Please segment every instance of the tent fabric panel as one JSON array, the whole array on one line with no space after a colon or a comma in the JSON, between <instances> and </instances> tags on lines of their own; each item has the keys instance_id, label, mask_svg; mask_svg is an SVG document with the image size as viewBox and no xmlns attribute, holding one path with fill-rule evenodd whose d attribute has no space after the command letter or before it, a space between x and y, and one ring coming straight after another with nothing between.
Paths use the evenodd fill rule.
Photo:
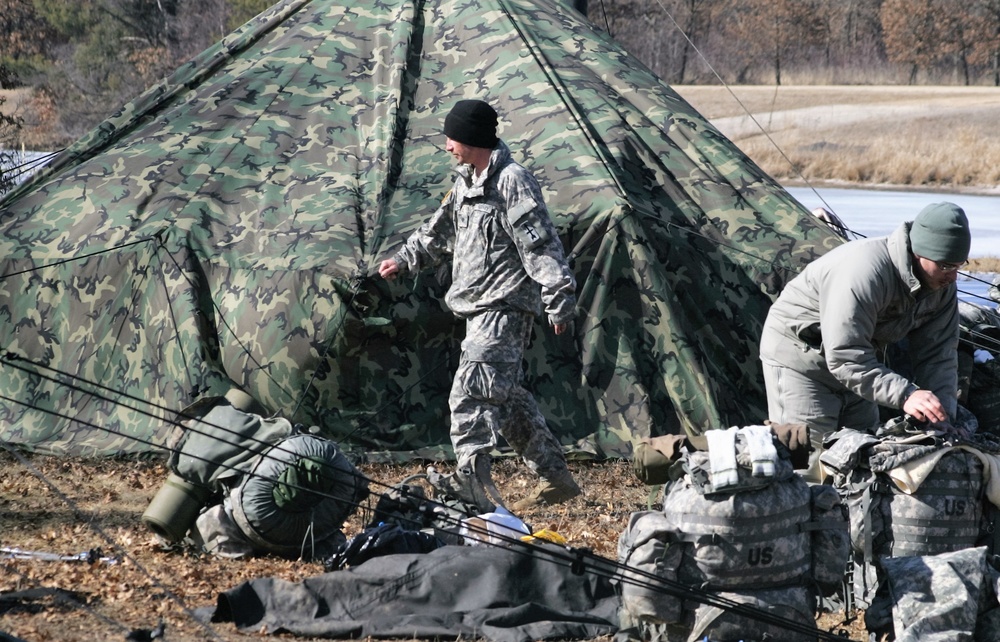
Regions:
<instances>
[{"instance_id":1,"label":"tent fabric panel","mask_svg":"<svg viewBox=\"0 0 1000 642\"><path fill-rule=\"evenodd\" d=\"M15 326L5 350L17 358L0 363L0 389L9 391L16 402L4 404L0 424L5 427L4 438L52 454L119 454L155 451L163 442L167 426L163 420L171 417L214 378L222 378L218 370L203 362L205 352L199 348L196 302L188 296L187 281L171 266L162 264L154 248L146 247L139 251L100 255L83 261L35 270L3 279L3 288L24 288L25 298L8 299L5 293L0 300L18 302L16 306L2 305L5 327ZM29 299L32 313L27 318L21 310Z\"/></svg>"},{"instance_id":2,"label":"tent fabric panel","mask_svg":"<svg viewBox=\"0 0 1000 642\"><path fill-rule=\"evenodd\" d=\"M447 276L431 272L405 282L384 283L373 272L434 210L451 183L452 159L443 149L442 120L455 99L476 97L491 101L501 114L500 131L517 159L536 174L579 281L580 316L574 335L555 337L540 320L526 355L528 383L563 444L593 456L628 456L632 438L760 419L763 397L756 360L757 332L772 298L804 264L840 242L681 98L585 19L549 0L434 0L347 7L328 0L287 0L261 15L128 104L55 160L51 168L0 203L0 274L71 259L53 275L89 305L52 318L121 320L116 328L78 324L72 337L48 319L42 327L60 347L51 356L34 350L31 357L75 375L147 394L173 408L239 384L274 412L289 414L374 456L394 458L448 454L447 395L463 329L442 305ZM103 290L93 301L73 266L102 249L127 255L148 241L162 250L142 289L133 284L135 269L98 260L99 281L137 298L126 305ZM30 322L45 286L42 281L9 277L0 283L0 307L12 320L0 330L5 345L24 345L41 335ZM164 424L111 402L92 403L80 412L77 423L121 424L156 441ZM62 442L61 430L46 428L49 447L115 450L122 447L89 431ZM11 389L64 408L73 394L55 387L36 396L23 375L14 374ZM36 413L22 412L1 425L6 434L49 425ZM99 359L81 363L72 350L92 351Z\"/></svg>"}]
</instances>

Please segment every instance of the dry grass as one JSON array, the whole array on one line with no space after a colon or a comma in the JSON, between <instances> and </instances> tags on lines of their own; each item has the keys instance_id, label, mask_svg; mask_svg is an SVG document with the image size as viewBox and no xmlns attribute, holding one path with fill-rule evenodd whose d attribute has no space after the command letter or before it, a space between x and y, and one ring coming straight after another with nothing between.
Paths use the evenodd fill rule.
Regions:
<instances>
[{"instance_id":1,"label":"dry grass","mask_svg":"<svg viewBox=\"0 0 1000 642\"><path fill-rule=\"evenodd\" d=\"M980 258L970 259L967 269L968 272L977 273L1000 273L1000 258L992 257L986 257L984 258Z\"/></svg>"},{"instance_id":2,"label":"dry grass","mask_svg":"<svg viewBox=\"0 0 1000 642\"><path fill-rule=\"evenodd\" d=\"M767 172L782 181L829 181L986 192L1000 191L1000 115L1000 92L991 87L834 87L812 86L788 87L677 87L678 91Z\"/></svg>"}]
</instances>

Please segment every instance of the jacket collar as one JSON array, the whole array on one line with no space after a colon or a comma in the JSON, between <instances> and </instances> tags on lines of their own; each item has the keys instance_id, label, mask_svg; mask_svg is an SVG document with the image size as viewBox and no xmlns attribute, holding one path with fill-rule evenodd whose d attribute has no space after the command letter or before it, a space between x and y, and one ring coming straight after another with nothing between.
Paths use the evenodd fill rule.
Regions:
<instances>
[{"instance_id":1,"label":"jacket collar","mask_svg":"<svg viewBox=\"0 0 1000 642\"><path fill-rule=\"evenodd\" d=\"M497 144L492 150L486 170L473 180L473 167L469 164L462 164L456 167L455 171L465 179L466 183L472 186L485 184L487 180L501 168L507 164L511 158L510 151L506 144L502 140L498 140Z\"/></svg>"},{"instance_id":2,"label":"jacket collar","mask_svg":"<svg viewBox=\"0 0 1000 642\"><path fill-rule=\"evenodd\" d=\"M914 297L918 296L923 287L914 272L914 259L910 244L909 233L912 222L904 222L887 238L887 245L890 257L900 276L910 292Z\"/></svg>"}]
</instances>

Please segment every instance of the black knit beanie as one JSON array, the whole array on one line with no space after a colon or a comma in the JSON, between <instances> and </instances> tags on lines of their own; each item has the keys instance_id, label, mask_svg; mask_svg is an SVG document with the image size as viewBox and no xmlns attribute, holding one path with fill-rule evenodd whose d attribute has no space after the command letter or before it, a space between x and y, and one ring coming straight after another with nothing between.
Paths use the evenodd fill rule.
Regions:
<instances>
[{"instance_id":1,"label":"black knit beanie","mask_svg":"<svg viewBox=\"0 0 1000 642\"><path fill-rule=\"evenodd\" d=\"M491 149L496 146L498 140L496 133L498 118L496 111L486 102L479 100L460 100L453 107L445 119L444 132L447 137L457 142L476 147Z\"/></svg>"}]
</instances>

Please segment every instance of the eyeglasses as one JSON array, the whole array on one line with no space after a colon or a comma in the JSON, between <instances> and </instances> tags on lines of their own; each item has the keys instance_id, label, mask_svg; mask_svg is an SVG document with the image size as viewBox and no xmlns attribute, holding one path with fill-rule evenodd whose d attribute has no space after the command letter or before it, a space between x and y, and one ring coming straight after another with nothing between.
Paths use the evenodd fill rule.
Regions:
<instances>
[{"instance_id":1,"label":"eyeglasses","mask_svg":"<svg viewBox=\"0 0 1000 642\"><path fill-rule=\"evenodd\" d=\"M933 261L939 270L943 272L951 272L956 271L968 265L968 260L960 263L949 263L945 262Z\"/></svg>"},{"instance_id":2,"label":"eyeglasses","mask_svg":"<svg viewBox=\"0 0 1000 642\"><path fill-rule=\"evenodd\" d=\"M958 263L953 263L936 261L914 254L917 259L923 259L929 261L935 265L939 271L947 273L956 271L968 265L968 260Z\"/></svg>"}]
</instances>

